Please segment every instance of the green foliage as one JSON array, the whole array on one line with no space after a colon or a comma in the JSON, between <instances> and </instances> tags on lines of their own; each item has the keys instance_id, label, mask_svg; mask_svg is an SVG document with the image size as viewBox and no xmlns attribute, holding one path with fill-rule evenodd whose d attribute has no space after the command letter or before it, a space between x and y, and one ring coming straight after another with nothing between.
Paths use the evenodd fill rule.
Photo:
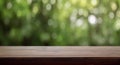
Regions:
<instances>
[{"instance_id":1,"label":"green foliage","mask_svg":"<svg viewBox=\"0 0 120 65\"><path fill-rule=\"evenodd\" d=\"M87 45L94 46L115 46L120 45L120 39L119 41L120 35L120 7L120 0L1 0L0 3L0 45L11 46L11 45L16 46L21 46L19 45L28 46L74 46L78 45L83 46L89 46Z\"/></svg>"}]
</instances>

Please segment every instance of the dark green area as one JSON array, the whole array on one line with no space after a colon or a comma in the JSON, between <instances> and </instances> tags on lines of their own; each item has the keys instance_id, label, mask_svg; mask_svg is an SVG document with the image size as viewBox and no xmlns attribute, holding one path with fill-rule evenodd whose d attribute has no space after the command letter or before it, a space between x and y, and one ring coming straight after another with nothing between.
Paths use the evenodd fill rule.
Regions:
<instances>
[{"instance_id":1,"label":"dark green area","mask_svg":"<svg viewBox=\"0 0 120 65\"><path fill-rule=\"evenodd\" d=\"M1 0L0 3L0 45L5 46L52 46L89 46L87 45L94 46L116 46L120 45L120 0Z\"/></svg>"}]
</instances>

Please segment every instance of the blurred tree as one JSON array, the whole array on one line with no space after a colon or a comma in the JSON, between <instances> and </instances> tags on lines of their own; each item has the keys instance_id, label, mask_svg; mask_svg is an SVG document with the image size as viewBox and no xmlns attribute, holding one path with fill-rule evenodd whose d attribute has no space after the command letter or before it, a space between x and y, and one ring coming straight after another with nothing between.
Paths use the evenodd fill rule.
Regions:
<instances>
[{"instance_id":1,"label":"blurred tree","mask_svg":"<svg viewBox=\"0 0 120 65\"><path fill-rule=\"evenodd\" d=\"M108 45L109 46L113 46L120 45L120 39L119 41L120 35L120 7L120 1L118 0L1 0L0 3L0 45L7 46L21 46L19 45L28 46L68 46L74 46L78 45L83 46L89 46L87 45L94 46L104 46Z\"/></svg>"}]
</instances>

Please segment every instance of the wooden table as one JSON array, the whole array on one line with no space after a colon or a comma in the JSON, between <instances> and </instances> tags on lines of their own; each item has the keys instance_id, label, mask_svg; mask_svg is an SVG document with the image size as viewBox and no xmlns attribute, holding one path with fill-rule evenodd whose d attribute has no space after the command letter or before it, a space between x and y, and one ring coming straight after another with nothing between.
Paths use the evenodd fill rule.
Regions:
<instances>
[{"instance_id":1,"label":"wooden table","mask_svg":"<svg viewBox=\"0 0 120 65\"><path fill-rule=\"evenodd\" d=\"M100 46L102 47L98 46L93 47L91 46L1 46L0 49L0 65L120 65L120 47L118 46L110 47L112 46Z\"/></svg>"}]
</instances>

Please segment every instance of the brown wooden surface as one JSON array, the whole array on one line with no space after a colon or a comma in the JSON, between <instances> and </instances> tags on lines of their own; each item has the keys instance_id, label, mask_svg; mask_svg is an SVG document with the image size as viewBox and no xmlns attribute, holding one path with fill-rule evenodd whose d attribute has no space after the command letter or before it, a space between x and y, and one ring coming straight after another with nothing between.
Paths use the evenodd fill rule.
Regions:
<instances>
[{"instance_id":1,"label":"brown wooden surface","mask_svg":"<svg viewBox=\"0 0 120 65\"><path fill-rule=\"evenodd\" d=\"M102 47L91 47L87 46L89 47L85 46L81 47L77 46L66 46L68 47L64 46L47 46L49 47L45 46L21 46L23 47L19 46L8 46L10 47L6 46L1 46L0 49L0 57L120 57L120 47L106 47L106 46L104 47L100 46Z\"/></svg>"},{"instance_id":2,"label":"brown wooden surface","mask_svg":"<svg viewBox=\"0 0 120 65\"><path fill-rule=\"evenodd\" d=\"M1 46L0 49L0 65L120 65L120 47L93 47L81 46L83 47L75 46L67 46L69 47L61 46L63 47L57 46L51 46L53 47L47 46L49 47L45 46L24 46L26 47L22 46L9 46L11 47L5 46Z\"/></svg>"}]
</instances>

